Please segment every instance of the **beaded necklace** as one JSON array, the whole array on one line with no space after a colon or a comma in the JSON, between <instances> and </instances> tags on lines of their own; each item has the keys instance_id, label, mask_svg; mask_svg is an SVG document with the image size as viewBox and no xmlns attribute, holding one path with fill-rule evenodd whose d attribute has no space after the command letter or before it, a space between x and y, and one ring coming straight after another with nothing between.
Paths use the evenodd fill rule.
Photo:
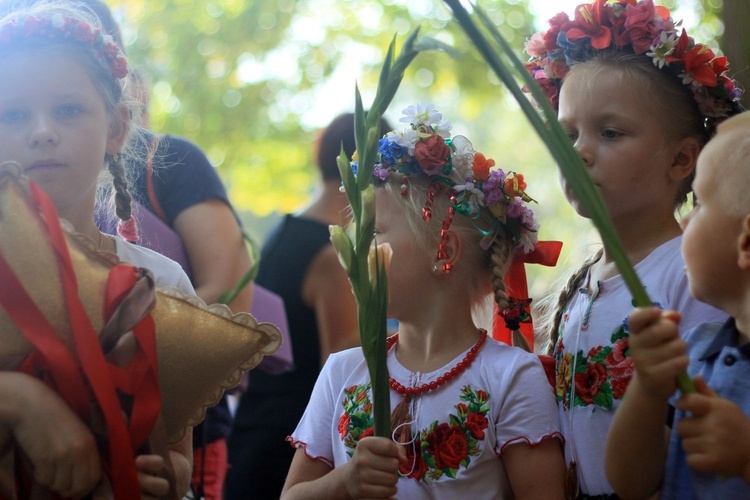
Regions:
<instances>
[{"instance_id":1,"label":"beaded necklace","mask_svg":"<svg viewBox=\"0 0 750 500\"><path fill-rule=\"evenodd\" d=\"M413 397L438 389L463 372L472 364L477 354L487 339L487 331L479 328L480 338L477 342L457 364L433 381L413 387L406 387L389 376L390 387L403 396L403 400L395 407L391 415L391 431L394 441L401 443L410 442L411 436L409 428L404 423L411 420L410 407ZM387 339L387 350L391 349L398 341L398 333Z\"/></svg>"}]
</instances>

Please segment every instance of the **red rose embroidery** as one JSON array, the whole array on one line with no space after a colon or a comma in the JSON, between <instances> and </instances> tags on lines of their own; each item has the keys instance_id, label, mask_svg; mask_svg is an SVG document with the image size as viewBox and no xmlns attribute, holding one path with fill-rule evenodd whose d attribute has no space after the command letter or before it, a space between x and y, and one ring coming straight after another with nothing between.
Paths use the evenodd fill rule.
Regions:
<instances>
[{"instance_id":1,"label":"red rose embroidery","mask_svg":"<svg viewBox=\"0 0 750 500\"><path fill-rule=\"evenodd\" d=\"M633 360L625 354L629 347L629 338L623 338L618 340L611 346L611 351L604 361L606 365L611 378L631 377L633 372Z\"/></svg>"},{"instance_id":2,"label":"red rose embroidery","mask_svg":"<svg viewBox=\"0 0 750 500\"><path fill-rule=\"evenodd\" d=\"M339 421L338 428L341 438L344 439L348 433L348 427L350 419L348 413L343 413Z\"/></svg>"},{"instance_id":3,"label":"red rose embroidery","mask_svg":"<svg viewBox=\"0 0 750 500\"><path fill-rule=\"evenodd\" d=\"M450 149L445 143L444 139L437 134L433 134L425 140L417 142L415 146L414 154L420 166L426 174L433 175L439 172L441 168L445 165L450 154Z\"/></svg>"},{"instance_id":4,"label":"red rose embroidery","mask_svg":"<svg viewBox=\"0 0 750 500\"><path fill-rule=\"evenodd\" d=\"M436 427L433 431L427 438L428 445L427 450L435 459L436 469L443 469L449 468L458 469L461 461L467 457L468 449L468 445L466 437L462 429L457 426L450 426L446 423L442 423Z\"/></svg>"},{"instance_id":5,"label":"red rose embroidery","mask_svg":"<svg viewBox=\"0 0 750 500\"><path fill-rule=\"evenodd\" d=\"M616 379L611 379L610 382L613 392L613 399L621 399L625 392L628 386L632 376L624 376Z\"/></svg>"},{"instance_id":6,"label":"red rose embroidery","mask_svg":"<svg viewBox=\"0 0 750 500\"><path fill-rule=\"evenodd\" d=\"M473 412L468 414L465 425L470 430L473 437L477 439L484 439L485 436L484 431L488 426L488 420L484 415L480 413Z\"/></svg>"},{"instance_id":7,"label":"red rose embroidery","mask_svg":"<svg viewBox=\"0 0 750 500\"><path fill-rule=\"evenodd\" d=\"M360 438L361 439L365 438L366 437L373 436L374 434L374 427L372 426L370 426L361 433Z\"/></svg>"},{"instance_id":8,"label":"red rose embroidery","mask_svg":"<svg viewBox=\"0 0 750 500\"><path fill-rule=\"evenodd\" d=\"M419 441L414 444L405 446L406 452L407 463L400 465L399 470L400 473L410 478L416 479L417 481L421 480L428 469L422 457Z\"/></svg>"},{"instance_id":9,"label":"red rose embroidery","mask_svg":"<svg viewBox=\"0 0 750 500\"><path fill-rule=\"evenodd\" d=\"M593 400L597 395L601 387L607 379L606 368L601 364L589 362L587 366L587 371L582 373L575 373L575 392L585 404L593 404Z\"/></svg>"}]
</instances>

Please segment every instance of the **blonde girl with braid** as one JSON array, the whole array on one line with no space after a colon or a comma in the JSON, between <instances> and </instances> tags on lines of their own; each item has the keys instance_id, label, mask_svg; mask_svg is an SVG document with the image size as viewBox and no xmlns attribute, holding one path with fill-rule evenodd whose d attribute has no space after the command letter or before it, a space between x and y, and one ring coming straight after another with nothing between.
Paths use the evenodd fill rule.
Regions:
<instances>
[{"instance_id":1,"label":"blonde girl with braid","mask_svg":"<svg viewBox=\"0 0 750 500\"><path fill-rule=\"evenodd\" d=\"M131 240L135 237L130 206L131 200L120 154L128 139L130 109L123 99L123 88L127 75L127 64L110 37L102 34L97 18L85 16L80 9L61 2L50 2L33 8L14 10L0 19L0 137L0 162L17 162L25 175L45 191L61 217L71 223L77 232L88 237L99 250L115 253L124 261L152 270L157 286L175 286L192 293L190 282L178 264L162 256L100 232L93 221L100 177L107 169L114 186L114 202L122 236ZM60 396L39 379L22 372L0 372L0 426L9 430L29 463L34 482L63 497L85 497L100 485L107 482L94 436L82 420ZM133 489L139 489L141 498L161 498L170 493L179 499L188 491L191 467L191 432L186 432L184 439L169 448L168 458L176 476L171 492L167 459L160 455L145 454L134 456ZM112 471L115 476L124 471Z\"/></svg>"},{"instance_id":2,"label":"blonde girl with braid","mask_svg":"<svg viewBox=\"0 0 750 500\"><path fill-rule=\"evenodd\" d=\"M388 133L380 142L380 162L376 166L376 241L391 248L388 316L399 320L399 333L389 338L387 363L391 389L392 432L390 438L373 437L370 379L360 347L331 355L320 374L304 416L288 441L297 448L281 498L438 498L562 498L564 469L554 397L537 356L491 339L474 321L472 312L492 293L501 311L509 308L503 277L514 255L533 249L538 228L531 210L523 175L493 167L494 161L475 151L465 136L450 137L450 125L432 105L416 105L404 109L405 130Z\"/></svg>"},{"instance_id":3,"label":"blonde girl with braid","mask_svg":"<svg viewBox=\"0 0 750 500\"><path fill-rule=\"evenodd\" d=\"M682 313L680 329L686 331L700 322L725 320L725 313L692 299L679 249L682 235L675 211L687 201L699 153L719 121L740 111L739 91L727 76L727 58L717 57L707 46L696 43L665 9L648 0L601 0L577 6L573 17L562 12L550 20L550 30L533 36L525 48L532 58L526 65L558 111L558 118L588 170L604 202L625 251L656 307ZM568 497L612 498L614 492L605 475L604 460L606 435L634 372L630 355L627 317L633 308L631 296L609 253L601 249L573 274L547 311L548 354L554 357L556 372L555 388L561 425L565 439L566 481ZM563 178L562 185L568 201L580 216L589 217Z\"/></svg>"}]
</instances>

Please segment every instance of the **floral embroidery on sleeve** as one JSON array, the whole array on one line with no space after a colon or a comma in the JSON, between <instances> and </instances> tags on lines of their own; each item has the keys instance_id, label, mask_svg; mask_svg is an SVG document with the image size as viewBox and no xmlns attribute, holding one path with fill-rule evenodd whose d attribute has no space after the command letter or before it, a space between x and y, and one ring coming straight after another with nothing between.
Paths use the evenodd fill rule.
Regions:
<instances>
[{"instance_id":1,"label":"floral embroidery on sleeve","mask_svg":"<svg viewBox=\"0 0 750 500\"><path fill-rule=\"evenodd\" d=\"M344 411L339 420L338 429L341 438L348 449L347 453L351 458L359 440L374 434L374 420L372 414L372 404L370 400L370 383L366 385L355 385L350 387L344 391L345 398L342 404Z\"/></svg>"}]
</instances>

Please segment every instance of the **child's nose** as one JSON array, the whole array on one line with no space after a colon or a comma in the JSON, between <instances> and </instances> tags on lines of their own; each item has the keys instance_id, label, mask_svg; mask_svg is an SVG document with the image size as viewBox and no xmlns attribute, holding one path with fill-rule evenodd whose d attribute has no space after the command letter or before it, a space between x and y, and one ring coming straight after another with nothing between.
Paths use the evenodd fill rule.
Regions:
<instances>
[{"instance_id":1,"label":"child's nose","mask_svg":"<svg viewBox=\"0 0 750 500\"><path fill-rule=\"evenodd\" d=\"M29 137L29 147L35 147L53 145L57 145L59 142L59 136L54 127L51 120L48 117L40 116L34 119Z\"/></svg>"},{"instance_id":2,"label":"child's nose","mask_svg":"<svg viewBox=\"0 0 750 500\"><path fill-rule=\"evenodd\" d=\"M574 148L579 155L586 166L589 167L593 165L593 155L585 139L582 135L579 135L574 143Z\"/></svg>"}]
</instances>

